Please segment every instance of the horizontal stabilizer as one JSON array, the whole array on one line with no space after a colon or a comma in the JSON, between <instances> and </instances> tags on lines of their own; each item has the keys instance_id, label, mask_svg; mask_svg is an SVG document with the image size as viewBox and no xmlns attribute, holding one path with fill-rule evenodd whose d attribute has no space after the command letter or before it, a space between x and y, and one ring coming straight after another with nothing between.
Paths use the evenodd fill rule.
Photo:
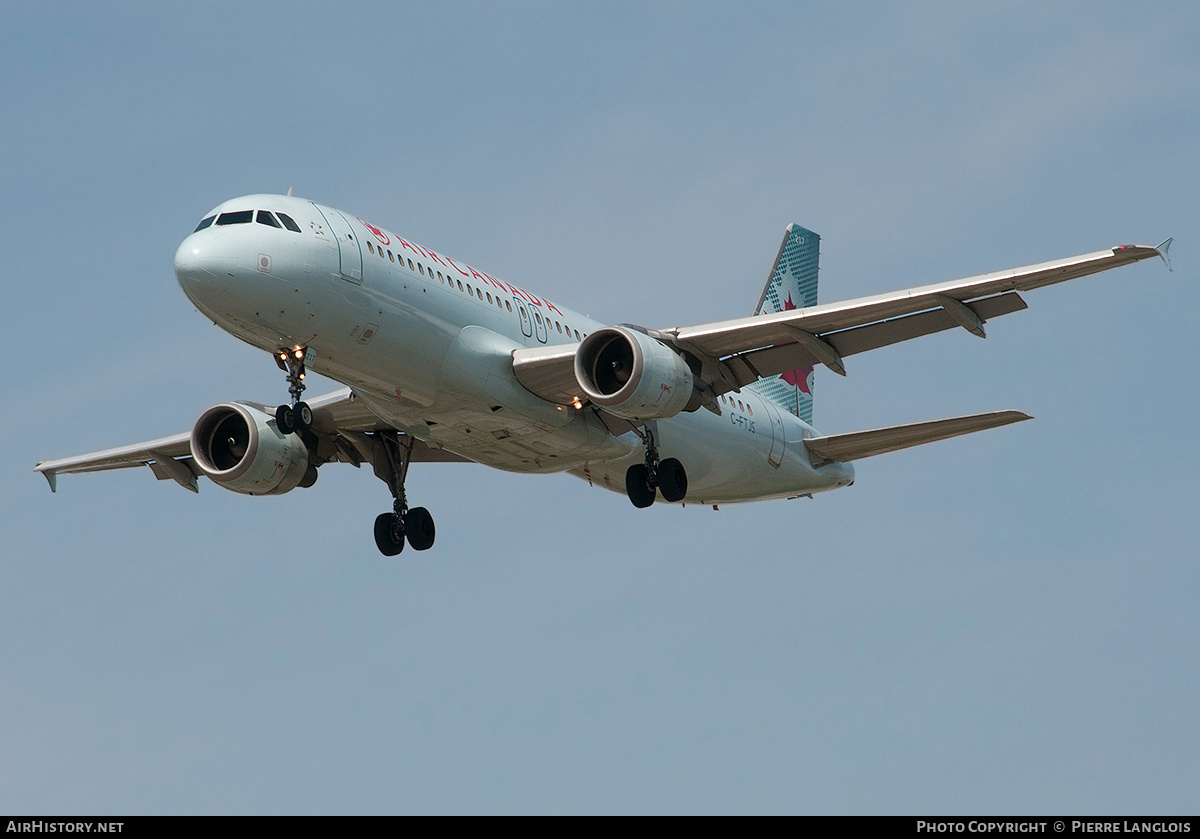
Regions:
<instances>
[{"instance_id":1,"label":"horizontal stabilizer","mask_svg":"<svg viewBox=\"0 0 1200 839\"><path fill-rule=\"evenodd\" d=\"M1030 419L1030 415L1010 410L891 427L866 431L805 439L805 445L815 458L825 462L846 462Z\"/></svg>"}]
</instances>

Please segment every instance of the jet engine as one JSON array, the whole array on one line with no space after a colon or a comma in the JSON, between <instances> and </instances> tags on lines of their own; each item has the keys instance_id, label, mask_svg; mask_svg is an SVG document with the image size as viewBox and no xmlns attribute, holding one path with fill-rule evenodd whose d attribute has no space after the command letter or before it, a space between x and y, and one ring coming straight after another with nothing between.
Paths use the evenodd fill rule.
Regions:
<instances>
[{"instance_id":1,"label":"jet engine","mask_svg":"<svg viewBox=\"0 0 1200 839\"><path fill-rule=\"evenodd\" d=\"M257 408L239 403L226 403L210 408L196 422L191 435L191 449L194 460L205 475L226 489L249 495L282 494L295 488L311 486L316 480L317 470L309 463L308 450L298 434L282 434L276 427L274 417Z\"/></svg>"},{"instance_id":2,"label":"jet engine","mask_svg":"<svg viewBox=\"0 0 1200 839\"><path fill-rule=\"evenodd\" d=\"M684 359L678 352L652 337L625 327L604 327L594 331L583 340L575 355L574 370L577 382L593 403L622 418L633 420L667 419L689 408L694 410L700 402L692 404L695 387L693 373Z\"/></svg>"}]
</instances>

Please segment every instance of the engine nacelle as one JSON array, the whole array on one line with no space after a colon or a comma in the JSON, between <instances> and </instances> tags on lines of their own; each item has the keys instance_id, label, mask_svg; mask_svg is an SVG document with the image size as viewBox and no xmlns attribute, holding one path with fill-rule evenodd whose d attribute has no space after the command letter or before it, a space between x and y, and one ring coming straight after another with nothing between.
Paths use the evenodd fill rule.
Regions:
<instances>
[{"instance_id":1,"label":"engine nacelle","mask_svg":"<svg viewBox=\"0 0 1200 839\"><path fill-rule=\"evenodd\" d=\"M593 403L620 417L633 420L664 419L674 416L689 407L695 387L693 373L681 355L663 343L638 331L622 327L603 327L592 332L582 342L575 355L574 369L577 382Z\"/></svg>"},{"instance_id":2,"label":"engine nacelle","mask_svg":"<svg viewBox=\"0 0 1200 839\"><path fill-rule=\"evenodd\" d=\"M226 489L250 495L281 494L300 486L309 486L315 481L316 471L309 463L307 447L297 434L282 434L276 427L274 417L256 408L239 403L226 403L210 408L196 422L191 435L191 451L196 463L205 475Z\"/></svg>"}]
</instances>

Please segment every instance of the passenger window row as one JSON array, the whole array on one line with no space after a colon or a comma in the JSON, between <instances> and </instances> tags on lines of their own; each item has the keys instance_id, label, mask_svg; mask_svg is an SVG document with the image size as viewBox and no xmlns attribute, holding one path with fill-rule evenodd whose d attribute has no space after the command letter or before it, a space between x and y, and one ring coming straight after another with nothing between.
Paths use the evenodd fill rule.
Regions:
<instances>
[{"instance_id":1,"label":"passenger window row","mask_svg":"<svg viewBox=\"0 0 1200 839\"><path fill-rule=\"evenodd\" d=\"M496 306L513 313L513 306L509 300L503 300L497 295L494 299L491 294L478 287L472 288L471 284L445 276L431 266L427 268L420 262L414 263L410 257L407 262L408 270L414 270L423 276L436 277L442 285L447 285L453 290L457 286L457 290ZM376 247L373 242L367 241L369 252L382 258L386 258L393 263L399 262L401 268L405 267L405 259L402 255L394 254L391 249L386 249L382 246ZM580 332L562 324L558 321L553 321L553 325L560 334L564 334L569 338L573 335L576 341L582 340ZM542 316L535 310L534 315L539 326L543 324ZM544 322L547 328L552 324L551 320L548 316Z\"/></svg>"},{"instance_id":2,"label":"passenger window row","mask_svg":"<svg viewBox=\"0 0 1200 839\"><path fill-rule=\"evenodd\" d=\"M720 397L720 401L724 404L728 404L731 408L736 407L752 416L753 416L753 410L748 401L744 403L740 400L736 400L732 397L727 397L723 395Z\"/></svg>"}]
</instances>

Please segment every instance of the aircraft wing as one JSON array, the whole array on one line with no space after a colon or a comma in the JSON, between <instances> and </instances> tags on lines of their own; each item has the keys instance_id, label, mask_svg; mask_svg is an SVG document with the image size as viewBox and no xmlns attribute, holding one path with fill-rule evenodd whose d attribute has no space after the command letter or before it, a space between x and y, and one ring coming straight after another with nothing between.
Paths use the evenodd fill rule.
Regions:
<instances>
[{"instance_id":1,"label":"aircraft wing","mask_svg":"<svg viewBox=\"0 0 1200 839\"><path fill-rule=\"evenodd\" d=\"M842 357L959 326L983 338L985 320L1027 308L1019 293L1159 256L1165 258L1171 239L1157 247L1125 246L1080 256L975 277L843 302L696 326L664 330L662 334L676 346L701 358L721 360L723 378L738 389L760 378L821 363L844 375Z\"/></svg>"},{"instance_id":2,"label":"aircraft wing","mask_svg":"<svg viewBox=\"0 0 1200 839\"><path fill-rule=\"evenodd\" d=\"M960 326L983 338L986 320L1028 307L1019 293L1159 256L1166 262L1170 239L1158 246L1123 246L1088 254L975 277L842 302L687 327L648 331L651 335L691 356L700 365L700 377L714 396L746 386L756 380L820 363L845 376L843 357ZM573 360L575 345L518 350L514 354L514 372L525 387L540 396L566 405L584 396L574 381Z\"/></svg>"},{"instance_id":3,"label":"aircraft wing","mask_svg":"<svg viewBox=\"0 0 1200 839\"><path fill-rule=\"evenodd\" d=\"M172 479L188 490L198 492L198 477L202 474L191 456L190 431L172 436L69 458L40 462L34 469L46 476L52 491L56 491L57 475L148 466L159 480ZM356 399L348 387L308 402L313 412L313 424L311 430L317 439L316 456L319 463L334 461L347 462L357 466L364 462L373 462L375 447L367 432L391 429ZM416 439L411 455L412 462L472 462L452 452L434 448ZM242 403L273 415L274 407L243 401Z\"/></svg>"}]
</instances>

